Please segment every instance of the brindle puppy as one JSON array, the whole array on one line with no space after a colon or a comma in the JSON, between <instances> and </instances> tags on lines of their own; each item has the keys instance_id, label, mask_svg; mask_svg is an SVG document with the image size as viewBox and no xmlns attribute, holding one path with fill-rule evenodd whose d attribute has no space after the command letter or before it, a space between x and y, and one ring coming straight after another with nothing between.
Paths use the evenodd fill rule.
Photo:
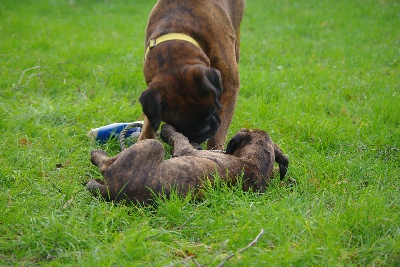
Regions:
<instances>
[{"instance_id":1,"label":"brindle puppy","mask_svg":"<svg viewBox=\"0 0 400 267\"><path fill-rule=\"evenodd\" d=\"M225 154L206 150L197 150L192 147L186 137L179 133L170 125L162 125L161 138L173 147L173 158L164 161L165 151L163 146L159 141L152 139L141 141L126 149L116 156L111 158L107 157L106 151L98 150L92 151L91 162L99 168L106 181L92 180L87 183L87 189L94 194L98 193L107 200L118 200L126 199L141 203L150 203L154 197L153 193L158 194L164 192L168 198L172 187L176 189L180 194L186 195L191 189L196 197L201 197L203 184L207 179L213 183L215 172L230 185L235 185L239 176L243 175L242 190L264 191L272 175L274 162L279 163L280 176L281 180L285 177L289 161L278 146L274 144L267 133L263 131L242 129L229 141Z\"/></svg>"}]
</instances>

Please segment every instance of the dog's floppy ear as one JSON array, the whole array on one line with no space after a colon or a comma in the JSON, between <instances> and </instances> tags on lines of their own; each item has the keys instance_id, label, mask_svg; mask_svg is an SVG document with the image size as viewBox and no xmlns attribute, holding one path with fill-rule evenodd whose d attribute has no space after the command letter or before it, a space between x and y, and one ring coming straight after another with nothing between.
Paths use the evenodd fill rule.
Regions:
<instances>
[{"instance_id":1,"label":"dog's floppy ear","mask_svg":"<svg viewBox=\"0 0 400 267\"><path fill-rule=\"evenodd\" d=\"M274 144L273 146L274 146L275 161L279 164L279 167L280 179L283 180L287 172L288 167L289 163L289 159L286 157L278 146Z\"/></svg>"},{"instance_id":2,"label":"dog's floppy ear","mask_svg":"<svg viewBox=\"0 0 400 267\"><path fill-rule=\"evenodd\" d=\"M222 83L222 81L220 71L214 68L210 68L207 73L206 76L209 82L212 86L211 91L213 94L214 98L214 102L216 106L220 109L223 107L219 101L220 96L223 90Z\"/></svg>"},{"instance_id":3,"label":"dog's floppy ear","mask_svg":"<svg viewBox=\"0 0 400 267\"><path fill-rule=\"evenodd\" d=\"M143 112L147 117L150 122L151 127L156 131L159 127L161 122L162 116L162 108L161 97L159 91L159 90L153 88L149 88L142 92L142 93L140 97L139 98L140 104L141 102Z\"/></svg>"},{"instance_id":4,"label":"dog's floppy ear","mask_svg":"<svg viewBox=\"0 0 400 267\"><path fill-rule=\"evenodd\" d=\"M227 148L225 153L233 155L234 152L238 149L239 145L243 145L247 143L250 139L248 134L246 134L242 131L245 131L242 129L228 142ZM248 131L247 129L246 131Z\"/></svg>"},{"instance_id":5,"label":"dog's floppy ear","mask_svg":"<svg viewBox=\"0 0 400 267\"><path fill-rule=\"evenodd\" d=\"M227 148L225 153L227 154L231 154L232 155L233 153L237 148L240 142L243 137L237 135L233 137L228 143Z\"/></svg>"},{"instance_id":6,"label":"dog's floppy ear","mask_svg":"<svg viewBox=\"0 0 400 267\"><path fill-rule=\"evenodd\" d=\"M202 67L201 72L197 73L195 79L200 82L201 85L200 92L201 95L205 95L211 92L213 94L214 102L215 106L219 109L223 108L219 100L221 94L223 89L221 75L218 69L206 67Z\"/></svg>"}]
</instances>

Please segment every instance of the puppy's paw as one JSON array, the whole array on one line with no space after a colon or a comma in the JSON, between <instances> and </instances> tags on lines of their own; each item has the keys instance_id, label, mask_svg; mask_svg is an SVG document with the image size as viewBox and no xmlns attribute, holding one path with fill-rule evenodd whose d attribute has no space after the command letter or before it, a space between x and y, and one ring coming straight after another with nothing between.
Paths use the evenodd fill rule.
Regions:
<instances>
[{"instance_id":1,"label":"puppy's paw","mask_svg":"<svg viewBox=\"0 0 400 267\"><path fill-rule=\"evenodd\" d=\"M91 155L90 160L94 165L99 166L101 165L102 159L107 157L107 153L105 151L98 149L99 150L95 150L91 151Z\"/></svg>"},{"instance_id":2,"label":"puppy's paw","mask_svg":"<svg viewBox=\"0 0 400 267\"><path fill-rule=\"evenodd\" d=\"M92 193L96 193L98 192L101 185L98 181L99 180L91 180L87 182L86 187L87 190Z\"/></svg>"},{"instance_id":3,"label":"puppy's paw","mask_svg":"<svg viewBox=\"0 0 400 267\"><path fill-rule=\"evenodd\" d=\"M164 124L161 129L160 136L163 141L167 143L170 143L170 138L172 135L172 134L176 132L175 128L171 125L167 124Z\"/></svg>"},{"instance_id":4,"label":"puppy's paw","mask_svg":"<svg viewBox=\"0 0 400 267\"><path fill-rule=\"evenodd\" d=\"M102 156L106 156L108 155L107 152L104 151L100 149L95 149L97 150L92 150L91 153L91 157Z\"/></svg>"}]
</instances>

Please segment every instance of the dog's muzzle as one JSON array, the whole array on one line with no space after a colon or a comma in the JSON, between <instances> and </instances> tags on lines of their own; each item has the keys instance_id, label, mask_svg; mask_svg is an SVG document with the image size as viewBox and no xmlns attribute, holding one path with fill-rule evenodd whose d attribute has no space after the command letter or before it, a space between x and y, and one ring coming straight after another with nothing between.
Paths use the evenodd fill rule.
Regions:
<instances>
[{"instance_id":1,"label":"dog's muzzle","mask_svg":"<svg viewBox=\"0 0 400 267\"><path fill-rule=\"evenodd\" d=\"M181 133L187 137L191 143L196 143L200 144L204 142L214 136L218 129L220 125L220 119L218 113L214 112L215 113L210 114L207 118L200 122L194 122L193 124L177 125L173 125L177 131Z\"/></svg>"}]
</instances>

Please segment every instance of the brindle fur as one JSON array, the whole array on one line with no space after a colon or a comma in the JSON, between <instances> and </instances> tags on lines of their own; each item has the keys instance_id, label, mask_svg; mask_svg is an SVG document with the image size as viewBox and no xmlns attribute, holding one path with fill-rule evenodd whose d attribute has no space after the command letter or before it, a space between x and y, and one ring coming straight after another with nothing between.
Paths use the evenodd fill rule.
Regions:
<instances>
[{"instance_id":1,"label":"brindle fur","mask_svg":"<svg viewBox=\"0 0 400 267\"><path fill-rule=\"evenodd\" d=\"M274 162L279 163L280 176L281 180L285 177L289 161L278 146L274 144L267 133L263 131L242 129L230 140L227 147L226 154L205 150L197 150L193 148L186 137L179 133L171 125L163 125L161 135L163 140L172 146L173 157L164 161L165 151L163 145L159 141L152 139L141 141L126 149L116 156L109 158L103 150L94 150L91 154L91 162L99 168L106 181L92 180L87 183L87 189L95 194L99 193L104 199L118 201L126 199L141 203L150 203L154 197L153 193L159 194L163 192L168 196L173 187L182 195L187 195L190 190L198 197L202 197L200 189L207 178L212 184L216 173L230 185L236 184L238 177L243 176L242 186L243 190L264 191L268 181L272 175Z\"/></svg>"},{"instance_id":2,"label":"brindle fur","mask_svg":"<svg viewBox=\"0 0 400 267\"><path fill-rule=\"evenodd\" d=\"M139 140L154 138L161 121L171 124L192 142L201 143L208 139L207 148L222 149L231 123L239 92L239 74L238 70L240 34L239 30L244 8L244 0L159 0L150 13L146 34L146 47L150 39L157 38L168 33L183 33L192 37L200 44L200 48L186 41L175 40L162 43L149 51L144 63L144 75L148 88L142 94L139 99L142 105L145 116L143 128Z\"/></svg>"}]
</instances>

